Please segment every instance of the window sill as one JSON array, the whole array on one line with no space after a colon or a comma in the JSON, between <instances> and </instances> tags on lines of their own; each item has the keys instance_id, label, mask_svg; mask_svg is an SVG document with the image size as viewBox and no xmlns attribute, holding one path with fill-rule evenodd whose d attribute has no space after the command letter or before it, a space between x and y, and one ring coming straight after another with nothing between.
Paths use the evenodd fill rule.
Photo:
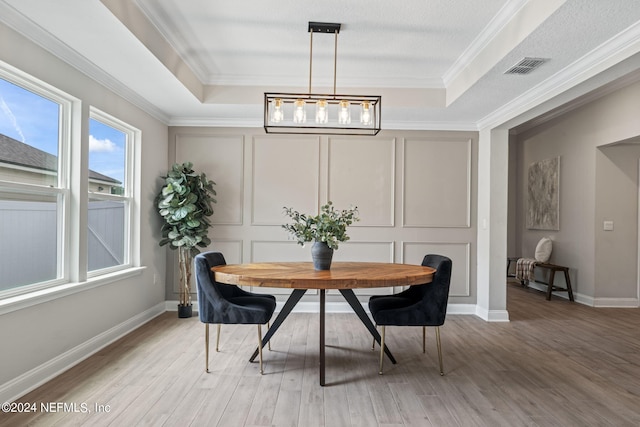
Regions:
<instances>
[{"instance_id":1,"label":"window sill","mask_svg":"<svg viewBox=\"0 0 640 427\"><path fill-rule=\"evenodd\" d=\"M141 275L146 268L147 267L135 267L91 278L84 282L76 283L68 283L54 286L36 291L15 296L0 300L0 315L27 308L36 305L77 293L136 276Z\"/></svg>"}]
</instances>

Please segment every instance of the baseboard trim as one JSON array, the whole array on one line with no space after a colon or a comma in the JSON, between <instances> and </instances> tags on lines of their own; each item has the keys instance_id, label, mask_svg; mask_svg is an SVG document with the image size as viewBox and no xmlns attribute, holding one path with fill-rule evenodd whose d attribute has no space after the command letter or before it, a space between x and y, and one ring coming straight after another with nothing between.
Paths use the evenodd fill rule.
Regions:
<instances>
[{"instance_id":1,"label":"baseboard trim","mask_svg":"<svg viewBox=\"0 0 640 427\"><path fill-rule=\"evenodd\" d=\"M575 302L592 307L601 308L636 308L640 307L640 300L637 298L609 298L605 297L601 298L596 298L578 293L574 292L574 296ZM546 294L548 286L539 284L535 282L530 282L529 287L536 290L544 292ZM553 292L551 296L569 300L567 292Z\"/></svg>"},{"instance_id":2,"label":"baseboard trim","mask_svg":"<svg viewBox=\"0 0 640 427\"><path fill-rule=\"evenodd\" d=\"M166 311L164 302L163 302L123 322L33 369L15 378L0 386L0 402L12 402L86 359L108 345L119 339Z\"/></svg>"},{"instance_id":3,"label":"baseboard trim","mask_svg":"<svg viewBox=\"0 0 640 427\"><path fill-rule=\"evenodd\" d=\"M475 315L488 322L509 322L509 316L507 310L487 310L482 308L478 306L474 306L475 308Z\"/></svg>"},{"instance_id":4,"label":"baseboard trim","mask_svg":"<svg viewBox=\"0 0 640 427\"><path fill-rule=\"evenodd\" d=\"M529 288L537 290L543 292L546 296L547 290L547 285L537 283L537 282L530 281L528 285ZM568 293L569 292L563 291L559 292L553 292L552 295L554 297L558 297L569 300Z\"/></svg>"},{"instance_id":5,"label":"baseboard trim","mask_svg":"<svg viewBox=\"0 0 640 427\"><path fill-rule=\"evenodd\" d=\"M639 299L635 298L594 298L594 307L603 308L636 308L640 307Z\"/></svg>"},{"instance_id":6,"label":"baseboard trim","mask_svg":"<svg viewBox=\"0 0 640 427\"><path fill-rule=\"evenodd\" d=\"M178 311L178 306L179 302L176 300L167 300L169 301L165 301L164 306L165 304L165 311L169 311L176 312ZM193 312L198 312L198 305L197 301L193 301L192 304L192 308Z\"/></svg>"},{"instance_id":7,"label":"baseboard trim","mask_svg":"<svg viewBox=\"0 0 640 427\"><path fill-rule=\"evenodd\" d=\"M575 302L592 307L595 307L595 302L594 298L589 296L577 293L575 293L574 296Z\"/></svg>"},{"instance_id":8,"label":"baseboard trim","mask_svg":"<svg viewBox=\"0 0 640 427\"><path fill-rule=\"evenodd\" d=\"M448 304L447 309L447 315L477 315L477 310L475 304Z\"/></svg>"}]
</instances>

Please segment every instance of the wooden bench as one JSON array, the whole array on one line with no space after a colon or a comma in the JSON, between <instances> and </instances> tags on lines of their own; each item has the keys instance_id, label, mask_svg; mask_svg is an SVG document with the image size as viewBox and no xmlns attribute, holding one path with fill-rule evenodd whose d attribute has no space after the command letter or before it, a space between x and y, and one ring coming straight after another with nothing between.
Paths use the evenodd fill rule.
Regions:
<instances>
[{"instance_id":1,"label":"wooden bench","mask_svg":"<svg viewBox=\"0 0 640 427\"><path fill-rule=\"evenodd\" d=\"M546 299L550 301L552 292L567 292L570 301L574 301L574 300L569 273L569 268L567 267L549 263L536 263L534 269L537 268L543 269L548 271L547 280L546 282L535 280L536 283L539 283L547 286L547 292ZM566 284L566 288L562 288L554 286L555 274L557 272L563 272L564 274ZM515 277L515 274L511 274L509 271L511 263L517 261L520 257L509 257L507 261L507 277ZM521 282L523 286L528 286L528 281L525 280Z\"/></svg>"}]
</instances>

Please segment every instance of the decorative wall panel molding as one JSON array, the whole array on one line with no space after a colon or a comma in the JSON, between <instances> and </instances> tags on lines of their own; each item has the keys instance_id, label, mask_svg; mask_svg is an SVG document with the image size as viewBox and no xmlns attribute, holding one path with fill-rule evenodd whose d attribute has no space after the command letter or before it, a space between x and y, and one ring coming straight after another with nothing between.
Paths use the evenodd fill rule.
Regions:
<instances>
[{"instance_id":1,"label":"decorative wall panel molding","mask_svg":"<svg viewBox=\"0 0 640 427\"><path fill-rule=\"evenodd\" d=\"M363 261L420 263L427 252L442 253L451 257L454 263L450 303L475 304L475 271L471 258L477 235L476 226L470 220L476 195L474 170L477 153L477 134L471 132L387 131L375 137L264 134L261 129L170 128L177 156L207 162L211 171L205 170L217 183L218 201L213 218L217 221L210 233L213 242L210 249L223 252L228 263L295 261L311 262L311 242L304 247L297 244L280 225L289 222L283 211L283 205L315 215L322 204L331 199L339 210L357 204L362 219L349 228L350 240L342 243L334 255L334 261ZM400 288L357 290L360 301L366 305L370 295L400 292ZM252 291L277 295L279 304L283 304L290 290L252 287ZM315 307L318 302L318 291L308 291L302 302ZM344 304L343 298L334 291L329 291L328 303ZM178 280L176 272L166 294L174 294L173 285ZM222 178L215 179L222 169L226 172ZM226 223L219 223L221 215Z\"/></svg>"},{"instance_id":2,"label":"decorative wall panel molding","mask_svg":"<svg viewBox=\"0 0 640 427\"><path fill-rule=\"evenodd\" d=\"M394 259L394 241L378 242L368 242L364 241L356 242L350 240L339 245L339 249L334 252L333 261L358 262L379 262L392 263ZM392 286L387 288L355 289L354 294L363 296L389 294L393 293L394 289ZM329 294L339 294L339 291L333 290Z\"/></svg>"},{"instance_id":3,"label":"decorative wall panel molding","mask_svg":"<svg viewBox=\"0 0 640 427\"><path fill-rule=\"evenodd\" d=\"M358 207L361 220L353 226L394 226L395 172L395 139L347 138L331 137L329 141L328 182L328 199L333 201L336 207L343 209L353 205Z\"/></svg>"},{"instance_id":4,"label":"decorative wall panel molding","mask_svg":"<svg viewBox=\"0 0 640 427\"><path fill-rule=\"evenodd\" d=\"M311 262L311 243L304 246L299 245L294 241L280 241L254 240L251 243L251 259L245 262Z\"/></svg>"},{"instance_id":5,"label":"decorative wall panel molding","mask_svg":"<svg viewBox=\"0 0 640 427\"><path fill-rule=\"evenodd\" d=\"M256 240L251 242L251 260L246 262L311 262L311 242L303 247L294 241L260 241ZM282 294L286 295L290 294L290 290L279 288L265 288L253 287L252 292L260 292L278 295ZM317 290L310 290L305 294L310 295L317 294Z\"/></svg>"},{"instance_id":6,"label":"decorative wall panel molding","mask_svg":"<svg viewBox=\"0 0 640 427\"><path fill-rule=\"evenodd\" d=\"M471 207L471 171L472 143L471 139L423 138L406 138L403 147L403 227L470 227Z\"/></svg>"},{"instance_id":7,"label":"decorative wall panel molding","mask_svg":"<svg viewBox=\"0 0 640 427\"><path fill-rule=\"evenodd\" d=\"M339 244L339 250L334 251L333 261L356 262L379 262L392 263L394 256L394 241L371 242L365 241L354 241L350 240Z\"/></svg>"},{"instance_id":8,"label":"decorative wall panel molding","mask_svg":"<svg viewBox=\"0 0 640 427\"><path fill-rule=\"evenodd\" d=\"M252 204L251 209L252 225L280 225L286 222L286 218L283 213L283 206L291 207L298 211L315 214L318 210L320 163L320 146L319 137L309 136L284 137L279 135L274 137L268 136L254 137L252 149L253 160L252 165Z\"/></svg>"},{"instance_id":9,"label":"decorative wall panel molding","mask_svg":"<svg viewBox=\"0 0 640 427\"><path fill-rule=\"evenodd\" d=\"M221 135L202 135L176 134L176 162L182 163L190 160L194 165L194 170L205 172L208 178L216 182L217 202L214 206L214 215L210 218L212 224L225 225L238 225L242 224L244 184L244 137L240 135L225 136Z\"/></svg>"},{"instance_id":10,"label":"decorative wall panel molding","mask_svg":"<svg viewBox=\"0 0 640 427\"><path fill-rule=\"evenodd\" d=\"M470 243L430 242L403 242L402 246L403 258L403 263L410 264L421 264L425 255L430 254L437 254L449 257L452 261L452 273L450 291L450 297L465 297L470 296Z\"/></svg>"},{"instance_id":11,"label":"decorative wall panel molding","mask_svg":"<svg viewBox=\"0 0 640 427\"><path fill-rule=\"evenodd\" d=\"M243 240L227 239L217 239L211 236L212 240L212 244L205 250L220 252L224 255L227 264L238 264L243 263ZM214 228L213 234L215 234L215 230Z\"/></svg>"}]
</instances>

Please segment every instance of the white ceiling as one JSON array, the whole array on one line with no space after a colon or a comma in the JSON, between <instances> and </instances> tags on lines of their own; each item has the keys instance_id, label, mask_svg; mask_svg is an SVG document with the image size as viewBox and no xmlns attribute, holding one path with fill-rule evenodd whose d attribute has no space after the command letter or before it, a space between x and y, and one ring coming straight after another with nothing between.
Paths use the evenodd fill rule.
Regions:
<instances>
[{"instance_id":1,"label":"white ceiling","mask_svg":"<svg viewBox=\"0 0 640 427\"><path fill-rule=\"evenodd\" d=\"M542 95L557 94L588 79L640 52L640 0L412 0L376 2L366 1L251 0L231 1L193 0L0 0L0 19L170 125L262 126L262 97L265 91L306 92L309 81L309 21L342 23L338 42L337 93L382 94L382 128L411 129L475 129L500 113L535 103ZM314 35L312 92L326 92L333 89L333 35ZM544 57L550 60L529 75L504 75L504 71L524 57ZM610 83L602 77L598 84Z\"/></svg>"}]
</instances>

